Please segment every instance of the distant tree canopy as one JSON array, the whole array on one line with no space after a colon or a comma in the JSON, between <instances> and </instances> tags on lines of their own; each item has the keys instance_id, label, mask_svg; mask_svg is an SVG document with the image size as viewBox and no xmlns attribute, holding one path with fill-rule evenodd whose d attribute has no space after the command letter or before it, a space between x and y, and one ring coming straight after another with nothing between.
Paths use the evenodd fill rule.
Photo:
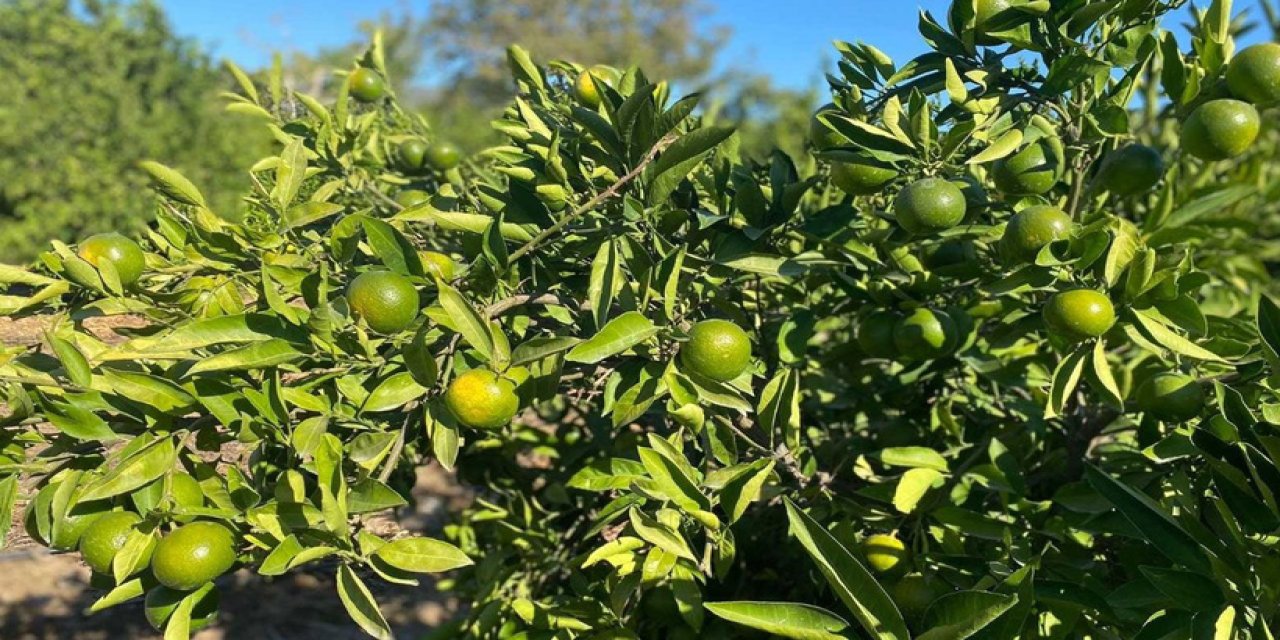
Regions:
<instances>
[{"instance_id":1,"label":"distant tree canopy","mask_svg":"<svg viewBox=\"0 0 1280 640\"><path fill-rule=\"evenodd\" d=\"M0 102L0 255L7 262L29 259L53 237L68 240L93 231L130 228L151 217L155 200L137 163L145 159L160 159L182 170L203 185L217 211L235 213L238 199L248 186L240 169L268 149L260 128L223 111L215 95L228 86L228 80L194 44L174 34L162 11L151 2L0 0L0 68L5 69L6 91Z\"/></svg>"},{"instance_id":2,"label":"distant tree canopy","mask_svg":"<svg viewBox=\"0 0 1280 640\"><path fill-rule=\"evenodd\" d=\"M505 52L507 45L519 44L538 57L568 59L587 64L637 65L650 74L693 88L715 84L717 95L728 96L719 109L719 116L741 125L745 152L766 154L773 143L794 156L800 152L816 93L780 89L764 76L738 68L730 72L713 68L717 55L731 34L727 27L713 25L710 7L699 0L658 0L642 3L619 0L442 0L432 3L425 18L406 13L387 13L360 26L366 37L379 29L383 34L388 70L403 91L416 80L416 94L401 96L404 101L421 107L440 135L474 152L498 139L489 125L506 104L511 89ZM285 65L293 85L312 93L337 87L330 69L342 66L358 52L368 38L313 54L295 53Z\"/></svg>"}]
</instances>

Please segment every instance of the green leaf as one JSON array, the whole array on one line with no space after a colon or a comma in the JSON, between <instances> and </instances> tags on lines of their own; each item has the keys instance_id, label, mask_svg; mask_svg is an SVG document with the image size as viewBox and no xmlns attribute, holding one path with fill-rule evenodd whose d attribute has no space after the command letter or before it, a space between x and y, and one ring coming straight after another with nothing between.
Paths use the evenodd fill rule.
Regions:
<instances>
[{"instance_id":1,"label":"green leaf","mask_svg":"<svg viewBox=\"0 0 1280 640\"><path fill-rule=\"evenodd\" d=\"M1094 345L1090 362L1092 377L1107 395L1107 399L1112 406L1123 407L1124 402L1123 396L1113 374L1107 359L1105 345L1102 340L1098 340Z\"/></svg>"},{"instance_id":2,"label":"green leaf","mask_svg":"<svg viewBox=\"0 0 1280 640\"><path fill-rule=\"evenodd\" d=\"M84 502L114 497L132 491L157 479L173 468L177 460L177 449L173 438L165 437L152 442L126 458L109 471L99 480L89 485L79 499Z\"/></svg>"},{"instance_id":3,"label":"green leaf","mask_svg":"<svg viewBox=\"0 0 1280 640\"><path fill-rule=\"evenodd\" d=\"M196 404L196 399L180 387L168 380L147 374L104 368L102 371L105 381L116 394L129 400L151 406L165 413L171 413L186 409Z\"/></svg>"},{"instance_id":4,"label":"green leaf","mask_svg":"<svg viewBox=\"0 0 1280 640\"><path fill-rule=\"evenodd\" d=\"M238 370L261 370L293 362L305 358L306 354L289 342L281 339L273 339L228 350L200 360L187 371L187 375Z\"/></svg>"},{"instance_id":5,"label":"green leaf","mask_svg":"<svg viewBox=\"0 0 1280 640\"><path fill-rule=\"evenodd\" d=\"M375 255L389 270L405 275L424 275L424 269L416 249L410 241L391 225L381 220L366 217L361 219L367 240Z\"/></svg>"},{"instance_id":6,"label":"green leaf","mask_svg":"<svg viewBox=\"0 0 1280 640\"><path fill-rule=\"evenodd\" d=\"M364 413L390 411L401 407L425 395L427 388L418 383L410 372L405 371L394 374L381 382L367 397L361 409Z\"/></svg>"},{"instance_id":7,"label":"green leaf","mask_svg":"<svg viewBox=\"0 0 1280 640\"><path fill-rule=\"evenodd\" d=\"M567 337L537 337L517 346L512 353L512 366L526 365L569 350L581 342L579 338Z\"/></svg>"},{"instance_id":8,"label":"green leaf","mask_svg":"<svg viewBox=\"0 0 1280 640\"><path fill-rule=\"evenodd\" d=\"M1017 129L1011 129L991 144L985 149L968 160L967 164L974 165L992 162L1008 156L1018 149L1024 138L1022 131Z\"/></svg>"},{"instance_id":9,"label":"green leaf","mask_svg":"<svg viewBox=\"0 0 1280 640\"><path fill-rule=\"evenodd\" d=\"M571 362L593 364L612 356L619 354L635 346L657 334L659 330L648 318L638 311L632 311L623 314L610 321L593 337L579 344L567 353L566 359Z\"/></svg>"},{"instance_id":10,"label":"green leaf","mask_svg":"<svg viewBox=\"0 0 1280 640\"><path fill-rule=\"evenodd\" d=\"M871 637L881 640L907 640L911 637L900 612L881 586L862 564L821 525L795 506L788 498L784 500L792 533L813 559L835 592Z\"/></svg>"},{"instance_id":11,"label":"green leaf","mask_svg":"<svg viewBox=\"0 0 1280 640\"><path fill-rule=\"evenodd\" d=\"M1228 209L1245 198L1255 193L1255 187L1239 185L1227 187L1196 199L1183 205L1171 213L1165 221L1163 226L1172 228L1187 225L1208 214L1220 213Z\"/></svg>"},{"instance_id":12,"label":"green leaf","mask_svg":"<svg viewBox=\"0 0 1280 640\"><path fill-rule=\"evenodd\" d=\"M482 317L471 305L462 294L452 287L444 283L440 283L438 295L440 304L454 324L458 331L472 348L476 349L486 360L491 358L495 350L494 340L487 323Z\"/></svg>"},{"instance_id":13,"label":"green leaf","mask_svg":"<svg viewBox=\"0 0 1280 640\"><path fill-rule=\"evenodd\" d=\"M146 591L142 578L134 578L116 586L92 604L88 609L88 613L93 614L132 600L145 595Z\"/></svg>"},{"instance_id":14,"label":"green leaf","mask_svg":"<svg viewBox=\"0 0 1280 640\"><path fill-rule=\"evenodd\" d=\"M1210 562L1206 550L1200 545L1162 508L1146 495L1134 489L1091 464L1086 463L1085 476L1090 485L1112 504L1150 544L1171 560L1209 576Z\"/></svg>"},{"instance_id":15,"label":"green leaf","mask_svg":"<svg viewBox=\"0 0 1280 640\"><path fill-rule=\"evenodd\" d=\"M601 327L606 323L615 295L621 284L622 273L616 244L612 241L602 243L592 263L587 298L590 302L596 327Z\"/></svg>"},{"instance_id":16,"label":"green leaf","mask_svg":"<svg viewBox=\"0 0 1280 640\"><path fill-rule=\"evenodd\" d=\"M414 573L439 573L466 566L472 565L473 561L461 550L447 542L421 537L412 537L395 540L378 548L374 555L394 567Z\"/></svg>"},{"instance_id":17,"label":"green leaf","mask_svg":"<svg viewBox=\"0 0 1280 640\"><path fill-rule=\"evenodd\" d=\"M705 158L712 150L731 136L735 132L732 127L716 127L698 129L684 135L669 146L645 171L649 188L647 204L655 205L664 201L679 185Z\"/></svg>"},{"instance_id":18,"label":"green leaf","mask_svg":"<svg viewBox=\"0 0 1280 640\"><path fill-rule=\"evenodd\" d=\"M1086 364L1085 358L1091 353L1087 345L1077 349L1062 359L1055 370L1052 380L1050 391L1044 414L1046 419L1051 419L1062 415L1068 403L1078 386Z\"/></svg>"},{"instance_id":19,"label":"green leaf","mask_svg":"<svg viewBox=\"0 0 1280 640\"><path fill-rule=\"evenodd\" d=\"M344 206L334 203L309 201L290 207L284 215L285 224L291 229L309 225L334 215L344 210Z\"/></svg>"},{"instance_id":20,"label":"green leaf","mask_svg":"<svg viewBox=\"0 0 1280 640\"><path fill-rule=\"evenodd\" d=\"M834 613L816 606L798 603L737 601L730 602L705 603L704 607L713 614L728 621L777 636L798 640L841 640L848 637L842 633L849 626L847 622Z\"/></svg>"},{"instance_id":21,"label":"green leaf","mask_svg":"<svg viewBox=\"0 0 1280 640\"><path fill-rule=\"evenodd\" d=\"M406 499L386 484L374 478L366 478L353 484L348 495L348 511L355 514L376 512L408 505Z\"/></svg>"},{"instance_id":22,"label":"green leaf","mask_svg":"<svg viewBox=\"0 0 1280 640\"><path fill-rule=\"evenodd\" d=\"M799 444L800 422L801 418L799 405L800 397L799 383L800 377L795 371L789 368L783 368L765 386L760 393L757 414L762 429L769 434L771 442L781 428L784 441L789 448L796 448Z\"/></svg>"},{"instance_id":23,"label":"green leaf","mask_svg":"<svg viewBox=\"0 0 1280 640\"><path fill-rule=\"evenodd\" d=\"M279 161L276 167L276 180L271 193L271 197L279 212L286 212L294 202L306 176L307 166L306 151L303 138L299 137L291 137L279 157Z\"/></svg>"},{"instance_id":24,"label":"green leaf","mask_svg":"<svg viewBox=\"0 0 1280 640\"><path fill-rule=\"evenodd\" d=\"M1269 297L1264 295L1259 300L1256 322L1263 345L1271 359L1273 366L1280 366L1280 307Z\"/></svg>"},{"instance_id":25,"label":"green leaf","mask_svg":"<svg viewBox=\"0 0 1280 640\"><path fill-rule=\"evenodd\" d=\"M632 508L630 512L630 522L637 535L658 548L677 557L692 561L696 560L687 542L679 532L669 527L656 519L649 516L638 509Z\"/></svg>"},{"instance_id":26,"label":"green leaf","mask_svg":"<svg viewBox=\"0 0 1280 640\"><path fill-rule=\"evenodd\" d=\"M17 475L10 475L0 479L0 522L7 523L13 522L12 515L17 496L18 486L18 479ZM0 536L0 550L4 549L8 536ZM7 533L8 526L0 527Z\"/></svg>"},{"instance_id":27,"label":"green leaf","mask_svg":"<svg viewBox=\"0 0 1280 640\"><path fill-rule=\"evenodd\" d=\"M217 345L264 341L276 338L301 344L306 342L306 333L283 322L278 316L262 313L251 313L198 319L179 325L173 329L154 336L136 338L107 353L102 359L134 360L140 354L188 353L195 350Z\"/></svg>"},{"instance_id":28,"label":"green leaf","mask_svg":"<svg viewBox=\"0 0 1280 640\"><path fill-rule=\"evenodd\" d=\"M936 470L925 468L914 468L907 471L899 480L893 495L893 505L901 513L912 513L922 497L944 476Z\"/></svg>"},{"instance_id":29,"label":"green leaf","mask_svg":"<svg viewBox=\"0 0 1280 640\"><path fill-rule=\"evenodd\" d=\"M918 637L918 640L963 640L972 636L998 618L1018 602L1016 596L983 591L962 591L943 596L928 609L923 626L927 631Z\"/></svg>"},{"instance_id":30,"label":"green leaf","mask_svg":"<svg viewBox=\"0 0 1280 640\"><path fill-rule=\"evenodd\" d=\"M368 588L349 565L344 564L339 567L337 577L337 592L350 618L368 634L379 640L392 640L392 634L389 626Z\"/></svg>"},{"instance_id":31,"label":"green leaf","mask_svg":"<svg viewBox=\"0 0 1280 640\"><path fill-rule=\"evenodd\" d=\"M153 161L143 161L139 165L151 178L156 189L169 198L188 205L202 207L207 207L204 197L196 187L187 179L174 169Z\"/></svg>"},{"instance_id":32,"label":"green leaf","mask_svg":"<svg viewBox=\"0 0 1280 640\"><path fill-rule=\"evenodd\" d=\"M82 387L88 387L92 382L92 371L86 358L75 345L68 341L54 336L49 336L48 339L51 347L66 371L68 377L73 383Z\"/></svg>"},{"instance_id":33,"label":"green leaf","mask_svg":"<svg viewBox=\"0 0 1280 640\"><path fill-rule=\"evenodd\" d=\"M893 447L882 450L879 454L879 458L884 464L897 467L918 468L925 468L945 473L949 471L949 466L947 460L935 450L925 447L910 446L912 447Z\"/></svg>"},{"instance_id":34,"label":"green leaf","mask_svg":"<svg viewBox=\"0 0 1280 640\"><path fill-rule=\"evenodd\" d=\"M704 511L710 508L710 503L706 496L699 492L695 482L684 466L672 461L658 451L647 447L640 447L637 451L642 464L658 489L675 503L687 511ZM651 434L650 440L661 440Z\"/></svg>"},{"instance_id":35,"label":"green leaf","mask_svg":"<svg viewBox=\"0 0 1280 640\"><path fill-rule=\"evenodd\" d=\"M1199 360L1226 363L1226 359L1198 345L1174 332L1153 316L1149 310L1132 309L1132 314L1144 335L1154 343L1180 355Z\"/></svg>"},{"instance_id":36,"label":"green leaf","mask_svg":"<svg viewBox=\"0 0 1280 640\"><path fill-rule=\"evenodd\" d=\"M744 514L749 505L759 499L763 487L774 469L775 464L774 460L765 460L761 459L753 462L739 473L727 481L719 494L720 501L729 515L730 522L737 522Z\"/></svg>"}]
</instances>

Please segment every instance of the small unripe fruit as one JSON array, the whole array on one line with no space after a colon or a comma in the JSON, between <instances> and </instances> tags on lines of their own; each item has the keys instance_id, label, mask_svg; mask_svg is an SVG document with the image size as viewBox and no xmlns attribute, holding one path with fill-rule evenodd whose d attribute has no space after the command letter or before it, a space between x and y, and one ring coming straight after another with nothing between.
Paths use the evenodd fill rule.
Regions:
<instances>
[{"instance_id":1,"label":"small unripe fruit","mask_svg":"<svg viewBox=\"0 0 1280 640\"><path fill-rule=\"evenodd\" d=\"M894 340L894 331L900 319L897 313L889 311L877 311L861 319L857 327L856 338L858 344L867 355L879 358L892 358L898 355Z\"/></svg>"},{"instance_id":2,"label":"small unripe fruit","mask_svg":"<svg viewBox=\"0 0 1280 640\"><path fill-rule=\"evenodd\" d=\"M1159 151L1151 147L1139 144L1131 144L1110 153L1107 157L1100 171L1100 182L1108 191L1122 197L1135 195L1149 191L1156 185L1165 173L1165 164Z\"/></svg>"},{"instance_id":3,"label":"small unripe fruit","mask_svg":"<svg viewBox=\"0 0 1280 640\"><path fill-rule=\"evenodd\" d=\"M381 99L386 93L385 81L377 71L361 67L352 72L348 78L348 85L349 95L361 102L370 103Z\"/></svg>"},{"instance_id":4,"label":"small unripe fruit","mask_svg":"<svg viewBox=\"0 0 1280 640\"><path fill-rule=\"evenodd\" d=\"M1114 307L1105 294L1089 289L1075 289L1056 294L1049 299L1042 312L1045 323L1052 332L1072 342L1077 342L1102 336L1114 325L1116 318Z\"/></svg>"},{"instance_id":5,"label":"small unripe fruit","mask_svg":"<svg viewBox=\"0 0 1280 640\"><path fill-rule=\"evenodd\" d=\"M719 319L703 320L693 326L689 333L689 341L681 346L680 353L681 364L694 373L713 380L725 382L735 379L744 373L750 365L752 353L750 339L742 329L730 321Z\"/></svg>"},{"instance_id":6,"label":"small unripe fruit","mask_svg":"<svg viewBox=\"0 0 1280 640\"><path fill-rule=\"evenodd\" d=\"M1140 410L1166 422L1177 423L1185 422L1199 416L1203 410L1205 403L1205 393L1203 388L1195 378L1183 374L1171 372L1162 372L1151 377L1140 386L1135 393L1135 400Z\"/></svg>"},{"instance_id":7,"label":"small unripe fruit","mask_svg":"<svg viewBox=\"0 0 1280 640\"><path fill-rule=\"evenodd\" d=\"M923 234L934 233L954 227L963 221L967 207L963 191L952 182L939 178L926 178L912 183L902 190L894 204L894 212L899 225L912 234Z\"/></svg>"},{"instance_id":8,"label":"small unripe fruit","mask_svg":"<svg viewBox=\"0 0 1280 640\"><path fill-rule=\"evenodd\" d=\"M425 162L438 171L448 171L458 166L462 158L462 152L457 146L449 142L437 141L427 147L425 153Z\"/></svg>"},{"instance_id":9,"label":"small unripe fruit","mask_svg":"<svg viewBox=\"0 0 1280 640\"><path fill-rule=\"evenodd\" d=\"M1256 105L1267 105L1280 101L1280 44L1269 42L1251 46L1236 54L1227 67L1226 78L1228 87L1233 95Z\"/></svg>"},{"instance_id":10,"label":"small unripe fruit","mask_svg":"<svg viewBox=\"0 0 1280 640\"><path fill-rule=\"evenodd\" d=\"M420 139L414 138L402 142L399 146L397 151L399 163L402 170L408 173L416 173L423 169L428 146L426 142Z\"/></svg>"},{"instance_id":11,"label":"small unripe fruit","mask_svg":"<svg viewBox=\"0 0 1280 640\"><path fill-rule=\"evenodd\" d=\"M1049 141L1042 139L1030 144L1014 154L996 162L992 170L992 178L998 190L1002 193L1013 196L1033 196L1048 193L1057 183L1061 174L1060 163Z\"/></svg>"},{"instance_id":12,"label":"small unripe fruit","mask_svg":"<svg viewBox=\"0 0 1280 640\"><path fill-rule=\"evenodd\" d=\"M840 161L832 164L831 171L831 179L832 183L846 193L856 196L871 195L879 193L900 174L896 170L862 162L848 162Z\"/></svg>"},{"instance_id":13,"label":"small unripe fruit","mask_svg":"<svg viewBox=\"0 0 1280 640\"><path fill-rule=\"evenodd\" d=\"M444 398L446 406L457 420L465 426L481 429L497 429L508 425L519 409L515 382L486 369L471 369L454 379L446 391Z\"/></svg>"},{"instance_id":14,"label":"small unripe fruit","mask_svg":"<svg viewBox=\"0 0 1280 640\"><path fill-rule=\"evenodd\" d=\"M925 308L919 308L901 320L895 328L893 333L895 348L902 356L914 360L925 360L938 358L947 354L949 349L956 345L956 329L953 321L946 313Z\"/></svg>"},{"instance_id":15,"label":"small unripe fruit","mask_svg":"<svg viewBox=\"0 0 1280 640\"><path fill-rule=\"evenodd\" d=\"M1261 124L1258 112L1252 105L1237 100L1219 99L1207 102L1192 112L1183 123L1181 131L1181 140L1184 150L1192 156L1208 161L1218 161L1233 158L1242 154L1250 148L1258 136Z\"/></svg>"},{"instance_id":16,"label":"small unripe fruit","mask_svg":"<svg viewBox=\"0 0 1280 640\"><path fill-rule=\"evenodd\" d=\"M862 546L864 558L869 566L874 572L883 574L888 573L899 567L907 557L907 553L904 543L894 536L886 534L875 534L865 539Z\"/></svg>"},{"instance_id":17,"label":"small unripe fruit","mask_svg":"<svg viewBox=\"0 0 1280 640\"><path fill-rule=\"evenodd\" d=\"M1066 213L1055 207L1043 205L1025 208L1011 218L1001 239L1000 248L1006 260L1015 263L1031 263L1042 249L1053 242L1066 239L1070 236L1073 221Z\"/></svg>"},{"instance_id":18,"label":"small unripe fruit","mask_svg":"<svg viewBox=\"0 0 1280 640\"><path fill-rule=\"evenodd\" d=\"M580 74L575 81L573 88L574 97L582 104L593 109L599 107L602 101L602 95L595 83L602 83L609 86L614 86L620 76L616 70L605 65L595 65Z\"/></svg>"}]
</instances>

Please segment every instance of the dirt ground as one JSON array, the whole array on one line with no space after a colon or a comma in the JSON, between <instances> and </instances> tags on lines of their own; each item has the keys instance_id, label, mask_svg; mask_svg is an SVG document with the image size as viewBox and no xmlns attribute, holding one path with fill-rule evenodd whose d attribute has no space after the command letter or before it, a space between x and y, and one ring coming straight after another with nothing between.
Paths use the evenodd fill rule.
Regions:
<instances>
[{"instance_id":1,"label":"dirt ground","mask_svg":"<svg viewBox=\"0 0 1280 640\"><path fill-rule=\"evenodd\" d=\"M74 554L55 554L34 545L15 531L10 531L10 544L0 554L0 638L7 640L159 640L162 636L147 624L140 600L89 616L82 613L103 593L88 587L89 571ZM347 618L333 585L333 566L321 566L316 569L268 579L243 569L218 581L223 607L217 624L193 636L198 640L260 639L265 640L340 640L368 638ZM374 576L366 580L399 640L418 638L448 619L458 610L456 601L434 589L434 582L427 576L418 588L385 584ZM435 465L420 469L415 489L416 507L398 515L402 529L430 535L438 530L446 513L469 500L466 491L454 483L452 476Z\"/></svg>"}]
</instances>

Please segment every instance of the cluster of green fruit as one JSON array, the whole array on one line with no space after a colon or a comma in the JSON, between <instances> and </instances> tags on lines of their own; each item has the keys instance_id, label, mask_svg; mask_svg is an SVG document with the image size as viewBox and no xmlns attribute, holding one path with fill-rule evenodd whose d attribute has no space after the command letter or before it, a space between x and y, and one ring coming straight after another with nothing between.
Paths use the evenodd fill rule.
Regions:
<instances>
[{"instance_id":1,"label":"cluster of green fruit","mask_svg":"<svg viewBox=\"0 0 1280 640\"><path fill-rule=\"evenodd\" d=\"M399 168L408 175L418 175L429 169L441 172L448 171L458 166L462 159L462 151L455 145L445 141L435 141L429 142L420 138L409 138L399 143L396 160ZM387 96L387 84L382 76L376 70L363 67L355 69L348 77L347 84L348 95L363 103L377 103Z\"/></svg>"},{"instance_id":2,"label":"cluster of green fruit","mask_svg":"<svg viewBox=\"0 0 1280 640\"><path fill-rule=\"evenodd\" d=\"M1233 94L1249 102L1224 98L1208 101L1193 110L1183 123L1182 142L1190 154L1208 161L1228 159L1245 152L1258 136L1259 120L1254 104L1270 104L1280 100L1280 44L1260 44L1244 50L1230 62L1224 77ZM904 313L892 308L864 312L856 328L856 339L863 352L872 357L910 362L943 358L961 350L975 330L974 321L963 308L918 306ZM968 175L960 178L927 177L908 183L899 190L890 205L895 223L912 239L935 239L971 219L971 207L988 197L979 182ZM1024 206L1008 217L995 251L1001 264L1011 269L1035 265L1048 246L1073 240L1079 231L1073 216L1055 205L1039 203ZM987 175L995 189L1012 202L1049 195L1063 178L1064 152L1061 141L1049 135L1025 143L1021 149L995 162ZM1040 309L1044 328L1063 344L1075 344L1104 337L1117 324L1117 310L1107 293L1093 288L1074 286L1049 294ZM1166 165L1158 150L1135 142L1112 151L1101 160L1093 174L1091 190L1103 190L1120 199L1149 194L1165 175ZM1144 380L1132 397L1139 410L1170 423L1189 420L1201 414L1205 401L1203 387L1193 376L1167 371ZM902 176L897 167L866 158L834 160L830 169L831 183L852 197L884 195ZM819 119L825 114L841 112L835 105L826 105L813 115L810 143L818 150L831 150L843 144L838 134ZM947 241L937 245L946 250L966 241Z\"/></svg>"},{"instance_id":3,"label":"cluster of green fruit","mask_svg":"<svg viewBox=\"0 0 1280 640\"><path fill-rule=\"evenodd\" d=\"M1241 155L1253 145L1260 131L1261 121L1256 106L1272 105L1280 100L1280 44L1265 43L1247 47L1230 61L1225 74L1226 86L1233 97L1212 99L1201 104L1187 116L1183 123L1181 137L1182 147L1191 155L1206 161L1227 160Z\"/></svg>"},{"instance_id":4,"label":"cluster of green fruit","mask_svg":"<svg viewBox=\"0 0 1280 640\"><path fill-rule=\"evenodd\" d=\"M163 629L180 602L195 592L197 597L191 616L191 630L198 630L213 623L218 609L218 593L212 582L236 566L239 545L236 534L225 525L217 522L197 520L181 524L157 540L154 536L147 537L133 568L145 571L140 580L141 588L146 591L145 610L147 620L157 629ZM124 510L94 511L92 503L77 506L62 522L57 523L47 545L56 550L77 550L85 563L94 572L95 582L114 583L116 560L134 533L154 526L136 513ZM203 493L193 477L175 473L171 492L178 504L203 504ZM37 540L42 539L28 514L28 533ZM55 492L58 485L50 485L41 491Z\"/></svg>"}]
</instances>

